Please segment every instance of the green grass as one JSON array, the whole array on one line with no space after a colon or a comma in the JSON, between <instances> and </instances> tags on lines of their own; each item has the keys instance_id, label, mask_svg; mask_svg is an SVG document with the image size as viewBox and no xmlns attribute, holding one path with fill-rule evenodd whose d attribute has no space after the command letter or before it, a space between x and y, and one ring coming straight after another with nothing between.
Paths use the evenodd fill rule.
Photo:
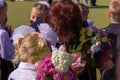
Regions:
<instances>
[{"instance_id":1,"label":"green grass","mask_svg":"<svg viewBox=\"0 0 120 80\"><path fill-rule=\"evenodd\" d=\"M25 25L29 25L30 24L29 21L29 13L32 6L35 2L36 1L30 1L16 2L7 1L8 5L8 24L12 25L13 29L19 26L24 24Z\"/></svg>"},{"instance_id":2,"label":"green grass","mask_svg":"<svg viewBox=\"0 0 120 80\"><path fill-rule=\"evenodd\" d=\"M29 1L30 0L26 1L20 2L15 2L7 1L8 5L8 24L12 25L13 27L13 29L23 24L25 25L29 25L30 24L29 21L29 13L32 6L36 1L37 3L37 0ZM94 21L94 25L99 28L101 28L106 27L109 23L110 22L109 19L108 14L107 16L108 7L110 0L97 0L97 5L99 5L98 7L89 7L90 11L89 15L89 19L93 20ZM90 3L88 3L89 5L90 6Z\"/></svg>"},{"instance_id":3,"label":"green grass","mask_svg":"<svg viewBox=\"0 0 120 80\"><path fill-rule=\"evenodd\" d=\"M108 15L108 7L110 0L97 0L97 5L100 5L97 7L90 7L90 9L89 18L93 20L95 25L99 28L102 28L107 26L110 22Z\"/></svg>"}]
</instances>

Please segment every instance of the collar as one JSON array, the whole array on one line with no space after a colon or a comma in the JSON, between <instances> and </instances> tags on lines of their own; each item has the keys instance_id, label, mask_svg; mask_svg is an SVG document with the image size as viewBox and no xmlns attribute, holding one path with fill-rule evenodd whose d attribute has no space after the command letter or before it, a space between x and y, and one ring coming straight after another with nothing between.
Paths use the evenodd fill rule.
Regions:
<instances>
[{"instance_id":1,"label":"collar","mask_svg":"<svg viewBox=\"0 0 120 80\"><path fill-rule=\"evenodd\" d=\"M111 23L107 26L114 27L112 28L116 29L116 27L120 28L120 23Z\"/></svg>"},{"instance_id":2,"label":"collar","mask_svg":"<svg viewBox=\"0 0 120 80\"><path fill-rule=\"evenodd\" d=\"M120 24L120 22L110 22L113 24Z\"/></svg>"},{"instance_id":3,"label":"collar","mask_svg":"<svg viewBox=\"0 0 120 80\"><path fill-rule=\"evenodd\" d=\"M32 70L35 70L35 68L33 64L24 62L20 62L18 69L19 68Z\"/></svg>"},{"instance_id":4,"label":"collar","mask_svg":"<svg viewBox=\"0 0 120 80\"><path fill-rule=\"evenodd\" d=\"M120 33L119 29L120 31L120 24L114 23L110 23L105 29L105 30L107 33L107 34L111 33L117 35L119 35Z\"/></svg>"}]
</instances>

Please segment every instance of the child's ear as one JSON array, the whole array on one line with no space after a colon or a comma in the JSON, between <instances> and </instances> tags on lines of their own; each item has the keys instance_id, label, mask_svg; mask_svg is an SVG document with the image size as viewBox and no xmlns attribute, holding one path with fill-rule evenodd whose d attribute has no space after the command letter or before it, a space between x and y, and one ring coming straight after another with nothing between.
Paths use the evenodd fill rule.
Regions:
<instances>
[{"instance_id":1,"label":"child's ear","mask_svg":"<svg viewBox=\"0 0 120 80\"><path fill-rule=\"evenodd\" d=\"M110 11L108 11L108 15L110 18L111 14L110 16Z\"/></svg>"}]
</instances>

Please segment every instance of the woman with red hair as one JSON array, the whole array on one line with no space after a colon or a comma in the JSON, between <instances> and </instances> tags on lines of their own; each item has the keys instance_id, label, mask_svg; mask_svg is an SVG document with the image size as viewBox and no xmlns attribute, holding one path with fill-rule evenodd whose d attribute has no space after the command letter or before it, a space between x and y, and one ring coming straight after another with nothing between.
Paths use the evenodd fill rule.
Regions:
<instances>
[{"instance_id":1,"label":"woman with red hair","mask_svg":"<svg viewBox=\"0 0 120 80\"><path fill-rule=\"evenodd\" d=\"M71 39L73 35L77 35L79 32L81 28L82 20L82 19L79 8L76 4L72 2L67 0L68 1L57 1L53 3L49 11L48 12L47 16L45 20L45 22L49 24L57 33L58 37L58 43L62 43L66 42L70 39Z\"/></svg>"},{"instance_id":2,"label":"woman with red hair","mask_svg":"<svg viewBox=\"0 0 120 80\"><path fill-rule=\"evenodd\" d=\"M93 57L98 60L95 61L90 61L92 62L90 63L99 64L99 59L97 58L95 58L95 55L99 55L99 54L96 54L97 53L102 52L101 51L101 49L106 51L110 48L106 46L107 41L103 43L102 41L98 42L99 43L101 44L96 44L96 45L93 43L97 43L98 40L94 40L96 35L98 31L96 28L92 29L92 27L87 28L87 27L83 25L83 18L80 12L80 10L77 4L76 4L70 0L60 0L62 1L57 1L53 2L46 16L44 21L50 25L50 27L52 27L57 34L57 41L56 48L69 53L80 52L84 55L85 54L87 56L85 60L87 61L87 64L84 68L85 71L86 69L85 73L83 72L82 72L79 74L78 75L79 79L84 80L96 80L96 71L95 71L97 66L92 64L90 66L89 62L91 62L86 60L90 58L91 59L92 52L90 52L92 46L93 48L93 46L99 49L96 51L94 56ZM94 41L92 44L93 39ZM90 32L91 34L91 35L89 34ZM103 46L100 45L102 44ZM51 49L54 50L56 49ZM99 37L101 37L100 35ZM82 44L82 48L81 46ZM84 57L83 55L82 57Z\"/></svg>"}]
</instances>

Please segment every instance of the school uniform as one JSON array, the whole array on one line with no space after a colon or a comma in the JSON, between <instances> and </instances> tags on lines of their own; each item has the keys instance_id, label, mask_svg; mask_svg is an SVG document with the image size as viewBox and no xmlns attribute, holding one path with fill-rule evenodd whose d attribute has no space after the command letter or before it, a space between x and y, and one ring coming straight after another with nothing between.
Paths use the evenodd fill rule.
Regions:
<instances>
[{"instance_id":1,"label":"school uniform","mask_svg":"<svg viewBox=\"0 0 120 80\"><path fill-rule=\"evenodd\" d=\"M33 64L24 62L20 62L20 63L17 69L16 69L12 72L11 73L9 76L8 80L37 80L35 79L36 73L35 72L35 68Z\"/></svg>"},{"instance_id":2,"label":"school uniform","mask_svg":"<svg viewBox=\"0 0 120 80\"><path fill-rule=\"evenodd\" d=\"M112 46L111 45L112 49L113 61L114 62L115 62L117 57L118 49L117 45L120 41L118 41L118 36L120 36L120 22L119 24L115 23L110 23L105 29L106 32L108 36L109 39L110 37L110 41Z\"/></svg>"},{"instance_id":3,"label":"school uniform","mask_svg":"<svg viewBox=\"0 0 120 80\"><path fill-rule=\"evenodd\" d=\"M1 26L0 24L0 57L6 60L10 61L13 57L14 53L14 49L13 45L10 41L9 36L7 32L7 31L4 30Z\"/></svg>"},{"instance_id":4,"label":"school uniform","mask_svg":"<svg viewBox=\"0 0 120 80\"><path fill-rule=\"evenodd\" d=\"M118 47L120 44L120 23L110 23L105 29L106 33L107 33L109 40L110 38L111 46L112 51L111 49L112 53L111 52L112 55L112 60L114 64L115 64L118 56L119 47ZM103 80L107 80L105 79L110 80L116 80L115 73L115 66L113 68L106 71L103 76Z\"/></svg>"},{"instance_id":5,"label":"school uniform","mask_svg":"<svg viewBox=\"0 0 120 80\"><path fill-rule=\"evenodd\" d=\"M12 58L14 54L14 48L12 43L10 42L9 37L9 36L6 30L4 30L4 29L0 24L0 72L1 80L7 80L8 76L13 69L13 65L11 61Z\"/></svg>"}]
</instances>

